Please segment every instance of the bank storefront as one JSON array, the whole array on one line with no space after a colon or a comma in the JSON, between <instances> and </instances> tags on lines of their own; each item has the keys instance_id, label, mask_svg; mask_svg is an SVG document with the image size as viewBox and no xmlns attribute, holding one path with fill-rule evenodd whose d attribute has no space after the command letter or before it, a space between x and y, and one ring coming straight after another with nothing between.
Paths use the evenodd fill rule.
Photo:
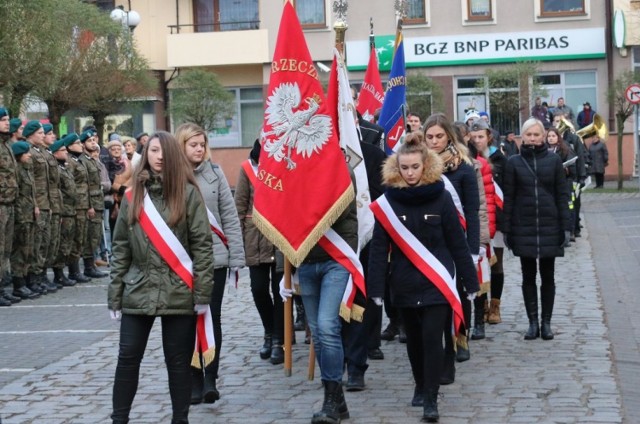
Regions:
<instances>
[{"instance_id":1,"label":"bank storefront","mask_svg":"<svg viewBox=\"0 0 640 424\"><path fill-rule=\"evenodd\" d=\"M507 67L516 62L537 62L537 74L536 81L529 80L530 87L536 86L541 98L553 108L560 96L578 113L586 101L598 105L598 67L604 66L605 52L605 28L585 28L557 30L471 34L428 37L405 36L404 43L407 73L420 72L433 78L450 77L448 84L442 84L445 97L450 96L452 105L452 119L462 120L466 110L471 108L488 112L498 130L517 129L521 125L518 109L520 88L518 82L494 87L481 83L486 77L485 70ZM368 40L347 41L347 59L349 71L359 71L366 69L369 52ZM391 66L395 35L376 36L376 49L383 81ZM495 93L499 93L503 105L505 96L513 96L513 111L498 110L491 96L498 97ZM533 105L533 99L528 99L529 105ZM483 85L487 87L483 90L478 88Z\"/></svg>"}]
</instances>

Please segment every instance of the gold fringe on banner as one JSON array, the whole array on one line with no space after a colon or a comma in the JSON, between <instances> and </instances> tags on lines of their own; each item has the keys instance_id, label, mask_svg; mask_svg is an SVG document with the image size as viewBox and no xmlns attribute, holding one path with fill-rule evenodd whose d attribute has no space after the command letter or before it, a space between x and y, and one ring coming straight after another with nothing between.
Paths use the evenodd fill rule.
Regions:
<instances>
[{"instance_id":1,"label":"gold fringe on banner","mask_svg":"<svg viewBox=\"0 0 640 424\"><path fill-rule=\"evenodd\" d=\"M348 206L355 196L353 185L351 184L334 203L332 206L318 222L302 243L297 250L291 245L284 235L265 218L254 206L253 211L253 222L264 235L288 258L292 265L298 267L318 241L335 222Z\"/></svg>"},{"instance_id":2,"label":"gold fringe on banner","mask_svg":"<svg viewBox=\"0 0 640 424\"><path fill-rule=\"evenodd\" d=\"M479 296L480 296L484 294L489 293L491 289L491 285L490 281L486 281L488 282L481 282L480 285L480 289L478 295Z\"/></svg>"},{"instance_id":3,"label":"gold fringe on banner","mask_svg":"<svg viewBox=\"0 0 640 424\"><path fill-rule=\"evenodd\" d=\"M202 362L204 362L204 367L205 367L212 363L215 358L216 352L215 346L202 353L195 350L192 357L191 366L200 369L202 368Z\"/></svg>"},{"instance_id":4,"label":"gold fringe on banner","mask_svg":"<svg viewBox=\"0 0 640 424\"><path fill-rule=\"evenodd\" d=\"M362 322L363 321L363 317L365 310L365 308L361 306L354 303L352 306L351 313L351 319L352 319L358 322Z\"/></svg>"},{"instance_id":5,"label":"gold fringe on banner","mask_svg":"<svg viewBox=\"0 0 640 424\"><path fill-rule=\"evenodd\" d=\"M342 302L340 305L340 309L339 314L347 323L350 322L351 316L351 311L349 307L344 303Z\"/></svg>"}]
</instances>

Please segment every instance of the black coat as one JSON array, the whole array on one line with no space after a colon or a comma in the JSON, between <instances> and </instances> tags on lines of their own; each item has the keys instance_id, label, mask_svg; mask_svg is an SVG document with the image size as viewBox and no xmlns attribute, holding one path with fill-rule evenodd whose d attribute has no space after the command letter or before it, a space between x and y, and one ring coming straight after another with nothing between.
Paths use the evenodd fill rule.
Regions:
<instances>
[{"instance_id":1,"label":"black coat","mask_svg":"<svg viewBox=\"0 0 640 424\"><path fill-rule=\"evenodd\" d=\"M384 151L384 128L376 124L374 124L366 120L359 116L359 122L358 120L362 141L375 146Z\"/></svg>"},{"instance_id":2,"label":"black coat","mask_svg":"<svg viewBox=\"0 0 640 424\"><path fill-rule=\"evenodd\" d=\"M438 181L431 184L404 188L389 188L385 194L398 218L445 267L452 276L456 273L462 280L469 293L477 292L479 288L476 271L454 204L442 181ZM368 285L370 297L384 297L385 282L389 284L391 303L396 307L418 307L449 303L437 287L416 268L393 241L378 221L376 221L370 248ZM391 262L387 263L389 253Z\"/></svg>"},{"instance_id":3,"label":"black coat","mask_svg":"<svg viewBox=\"0 0 640 424\"><path fill-rule=\"evenodd\" d=\"M467 225L466 237L470 251L474 254L478 254L480 245L480 224L478 211L480 206L478 182L474 168L465 162L462 162L456 170L447 172L444 174L450 181L457 193L462 204Z\"/></svg>"},{"instance_id":4,"label":"black coat","mask_svg":"<svg viewBox=\"0 0 640 424\"><path fill-rule=\"evenodd\" d=\"M571 229L568 204L569 200L568 188L561 158L557 155L548 151L546 144L534 148L530 146L523 146L521 154L509 158L504 175L504 216L503 228L506 235L508 244L516 256L532 258L553 257L563 256L565 232ZM529 167L525 166L525 160Z\"/></svg>"},{"instance_id":5,"label":"black coat","mask_svg":"<svg viewBox=\"0 0 640 424\"><path fill-rule=\"evenodd\" d=\"M383 163L387 156L380 148L364 142L360 142L360 144L366 169L371 199L373 201L383 194L382 180L381 176Z\"/></svg>"}]
</instances>

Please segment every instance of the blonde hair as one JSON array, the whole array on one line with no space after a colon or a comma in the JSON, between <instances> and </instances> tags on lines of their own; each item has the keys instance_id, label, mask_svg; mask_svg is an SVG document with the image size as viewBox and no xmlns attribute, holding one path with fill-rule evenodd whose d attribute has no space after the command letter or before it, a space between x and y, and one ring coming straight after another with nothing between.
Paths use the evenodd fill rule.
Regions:
<instances>
[{"instance_id":1,"label":"blonde hair","mask_svg":"<svg viewBox=\"0 0 640 424\"><path fill-rule=\"evenodd\" d=\"M175 137L184 152L186 144L188 140L196 136L203 135L205 142L205 150L204 154L203 161L208 161L210 158L210 152L208 138L205 130L201 127L194 123L184 123L177 128Z\"/></svg>"}]
</instances>

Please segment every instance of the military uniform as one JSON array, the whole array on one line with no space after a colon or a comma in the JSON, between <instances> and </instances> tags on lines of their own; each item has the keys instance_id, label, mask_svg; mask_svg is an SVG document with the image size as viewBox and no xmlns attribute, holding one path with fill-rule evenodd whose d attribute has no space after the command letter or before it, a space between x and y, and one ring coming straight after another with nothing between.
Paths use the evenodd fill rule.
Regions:
<instances>
[{"instance_id":1,"label":"military uniform","mask_svg":"<svg viewBox=\"0 0 640 424\"><path fill-rule=\"evenodd\" d=\"M50 227L50 241L44 267L43 278L46 279L46 269L53 266L54 261L57 257L59 249L62 202L60 188L60 176L59 165L57 160L49 149L45 149L43 154L47 160L49 172L48 171L49 195L51 212ZM47 280L48 284L52 284Z\"/></svg>"},{"instance_id":2,"label":"military uniform","mask_svg":"<svg viewBox=\"0 0 640 424\"><path fill-rule=\"evenodd\" d=\"M35 259L30 271L28 286L30 289L39 292L47 292L50 287L43 287L47 283L43 280L43 276L46 269L45 265L50 246L51 226L51 204L49 194L49 165L47 161L45 149L32 145L31 149L33 168L33 175L35 183L35 192L36 204L40 210L40 214L36 221L36 229L34 239L34 249Z\"/></svg>"},{"instance_id":3,"label":"military uniform","mask_svg":"<svg viewBox=\"0 0 640 424\"><path fill-rule=\"evenodd\" d=\"M31 299L39 297L39 291L33 291L26 287L26 278L31 272L31 268L34 264L35 260L34 240L36 228L35 226L36 190L35 182L32 171L32 163L18 163L18 195L15 205L15 217L14 247L11 254L11 267L13 275L12 281L13 285L13 295L25 299ZM28 151L29 147L26 142L16 142L12 148L16 151L23 151L18 144L24 145L24 151Z\"/></svg>"},{"instance_id":4,"label":"military uniform","mask_svg":"<svg viewBox=\"0 0 640 424\"><path fill-rule=\"evenodd\" d=\"M67 167L74 179L76 190L75 217L76 217L74 236L70 252L69 259L67 263L69 267L69 278L78 282L85 282L89 280L79 272L79 266L78 262L83 252L86 238L87 238L87 222L88 224L87 212L90 207L89 199L88 172L83 162L78 158L85 153L77 154L70 151Z\"/></svg>"},{"instance_id":5,"label":"military uniform","mask_svg":"<svg viewBox=\"0 0 640 424\"><path fill-rule=\"evenodd\" d=\"M0 276L5 284L11 279L10 266L10 258L13 244L14 224L14 204L18 195L17 168L16 162L8 142L9 138L8 134L0 134ZM0 285L0 303L7 307L7 296L13 298L4 292L4 288Z\"/></svg>"},{"instance_id":6,"label":"military uniform","mask_svg":"<svg viewBox=\"0 0 640 424\"><path fill-rule=\"evenodd\" d=\"M87 170L88 176L89 200L90 208L94 209L95 213L94 217L88 219L87 230L87 236L83 250L84 272L85 275L93 278L100 278L107 275L97 270L94 263L94 253L99 246L103 230L104 200L104 194L102 188L100 169L94 159L86 154L81 154L80 159Z\"/></svg>"}]
</instances>

